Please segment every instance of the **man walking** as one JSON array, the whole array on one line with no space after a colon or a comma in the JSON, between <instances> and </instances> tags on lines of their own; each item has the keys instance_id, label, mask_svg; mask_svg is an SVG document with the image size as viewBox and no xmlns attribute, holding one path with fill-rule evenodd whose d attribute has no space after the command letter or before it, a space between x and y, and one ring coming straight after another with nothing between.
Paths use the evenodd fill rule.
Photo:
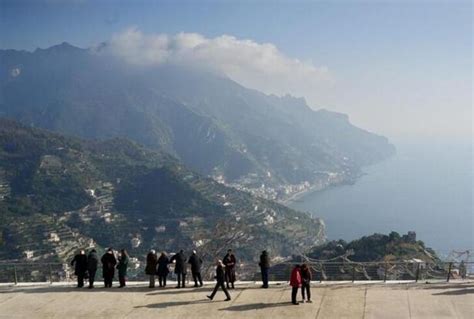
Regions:
<instances>
[{"instance_id":1,"label":"man walking","mask_svg":"<svg viewBox=\"0 0 474 319\"><path fill-rule=\"evenodd\" d=\"M217 282L212 294L207 296L210 300L214 300L213 299L219 288L219 287L222 288L223 292L225 293L226 297L225 301L230 301L231 297L225 286L225 278L224 265L222 261L218 259L216 270L216 274L215 278Z\"/></svg>"}]
</instances>

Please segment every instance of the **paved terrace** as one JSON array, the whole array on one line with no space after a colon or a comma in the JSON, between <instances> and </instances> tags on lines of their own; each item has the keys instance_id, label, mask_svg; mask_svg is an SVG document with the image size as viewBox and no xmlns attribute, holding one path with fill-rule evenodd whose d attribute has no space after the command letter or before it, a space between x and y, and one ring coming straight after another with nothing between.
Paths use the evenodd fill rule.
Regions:
<instances>
[{"instance_id":1,"label":"paved terrace","mask_svg":"<svg viewBox=\"0 0 474 319\"><path fill-rule=\"evenodd\" d=\"M107 290L100 287L93 290L79 289L63 284L32 286L22 285L13 287L8 285L0 286L0 318L165 318L273 318L397 318L474 318L474 282L460 282L424 284L420 283L314 283L312 289L313 303L295 306L290 303L290 288L285 284L273 284L269 289L263 290L257 285L249 283L241 283L231 293L233 300L225 303L223 293L219 292L212 302L205 297L212 289L211 283L199 288L174 289L172 284L165 289L149 289L142 283L132 283L125 289L112 288Z\"/></svg>"}]
</instances>

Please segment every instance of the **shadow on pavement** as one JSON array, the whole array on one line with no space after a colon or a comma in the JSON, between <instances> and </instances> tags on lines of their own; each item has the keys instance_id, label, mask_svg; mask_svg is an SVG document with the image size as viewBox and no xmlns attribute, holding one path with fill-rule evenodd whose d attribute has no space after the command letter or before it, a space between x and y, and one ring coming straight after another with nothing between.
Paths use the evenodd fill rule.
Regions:
<instances>
[{"instance_id":1,"label":"shadow on pavement","mask_svg":"<svg viewBox=\"0 0 474 319\"><path fill-rule=\"evenodd\" d=\"M171 307L185 306L189 305L204 304L208 304L220 302L225 302L224 300L220 301L221 300L211 301L206 299L206 300L187 301L183 301L167 302L157 303L140 306L136 306L133 308L148 308L159 309Z\"/></svg>"},{"instance_id":2,"label":"shadow on pavement","mask_svg":"<svg viewBox=\"0 0 474 319\"><path fill-rule=\"evenodd\" d=\"M194 293L198 292L207 293L211 292L213 289L213 287L199 287L201 288L197 288L189 289L188 288L182 289L165 289L167 290L159 289L157 289L159 290L148 293L147 295L172 295L190 293Z\"/></svg>"},{"instance_id":3,"label":"shadow on pavement","mask_svg":"<svg viewBox=\"0 0 474 319\"><path fill-rule=\"evenodd\" d=\"M282 302L278 303L257 303L251 304L237 305L219 309L219 311L247 311L263 309L279 307L288 306L293 306L291 302Z\"/></svg>"},{"instance_id":4,"label":"shadow on pavement","mask_svg":"<svg viewBox=\"0 0 474 319\"><path fill-rule=\"evenodd\" d=\"M116 286L111 288L97 287L92 288L94 289L89 289L86 287L81 288L73 287L56 287L52 286L36 287L16 287L5 289L0 289L0 294L17 293L29 293L33 294L42 293L84 293L105 292L110 293L145 292L151 292L155 290L146 287L131 287L119 288ZM180 291L177 289L173 289L174 292ZM166 289L171 291L171 288L164 288Z\"/></svg>"},{"instance_id":5,"label":"shadow on pavement","mask_svg":"<svg viewBox=\"0 0 474 319\"><path fill-rule=\"evenodd\" d=\"M462 289L469 288L474 288L474 284L472 283L460 283L452 284L442 283L438 283L436 284L427 284L420 287L422 289L439 289L437 290L444 289L459 289L464 288Z\"/></svg>"},{"instance_id":6,"label":"shadow on pavement","mask_svg":"<svg viewBox=\"0 0 474 319\"><path fill-rule=\"evenodd\" d=\"M463 289L455 290L450 290L437 293L433 293L432 295L453 295L451 296L459 295L470 294L474 294L474 288L467 288Z\"/></svg>"}]
</instances>

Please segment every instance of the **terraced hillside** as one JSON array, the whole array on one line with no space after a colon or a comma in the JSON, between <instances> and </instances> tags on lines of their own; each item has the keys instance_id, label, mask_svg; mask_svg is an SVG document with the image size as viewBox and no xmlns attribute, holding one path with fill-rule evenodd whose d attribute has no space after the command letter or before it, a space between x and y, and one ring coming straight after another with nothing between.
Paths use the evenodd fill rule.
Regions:
<instances>
[{"instance_id":1,"label":"terraced hillside","mask_svg":"<svg viewBox=\"0 0 474 319\"><path fill-rule=\"evenodd\" d=\"M244 262L256 259L261 249L269 249L274 256L287 256L323 242L325 237L323 221L280 205L222 185L187 169L173 158L163 153L148 150L128 140L116 139L102 142L80 140L21 125L10 120L0 119L0 180L2 195L0 199L0 258L10 260L67 261L77 248L90 246L124 248L129 250L136 267L140 266L147 251L151 248L169 251L198 248L208 260L221 255L224 249L231 247L237 249L240 259Z\"/></svg>"}]
</instances>

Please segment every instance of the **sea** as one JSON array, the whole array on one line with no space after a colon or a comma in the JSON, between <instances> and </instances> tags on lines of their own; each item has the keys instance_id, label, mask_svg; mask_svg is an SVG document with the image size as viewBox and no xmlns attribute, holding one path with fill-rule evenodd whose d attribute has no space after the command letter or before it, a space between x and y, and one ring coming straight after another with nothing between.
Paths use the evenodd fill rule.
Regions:
<instances>
[{"instance_id":1,"label":"sea","mask_svg":"<svg viewBox=\"0 0 474 319\"><path fill-rule=\"evenodd\" d=\"M417 239L424 241L427 246L433 248L441 257L447 257L453 251L461 251L470 250L474 255L473 164L473 146L471 140L467 143L445 142L428 142L419 143L400 142L395 144L397 151L396 155L382 162L364 168L364 174L352 185L335 186L324 190L308 193L287 205L293 208L308 212L313 216L322 218L326 222L328 240L343 239L348 241L375 233L387 233L394 231L404 234L410 231L416 231Z\"/></svg>"}]
</instances>

